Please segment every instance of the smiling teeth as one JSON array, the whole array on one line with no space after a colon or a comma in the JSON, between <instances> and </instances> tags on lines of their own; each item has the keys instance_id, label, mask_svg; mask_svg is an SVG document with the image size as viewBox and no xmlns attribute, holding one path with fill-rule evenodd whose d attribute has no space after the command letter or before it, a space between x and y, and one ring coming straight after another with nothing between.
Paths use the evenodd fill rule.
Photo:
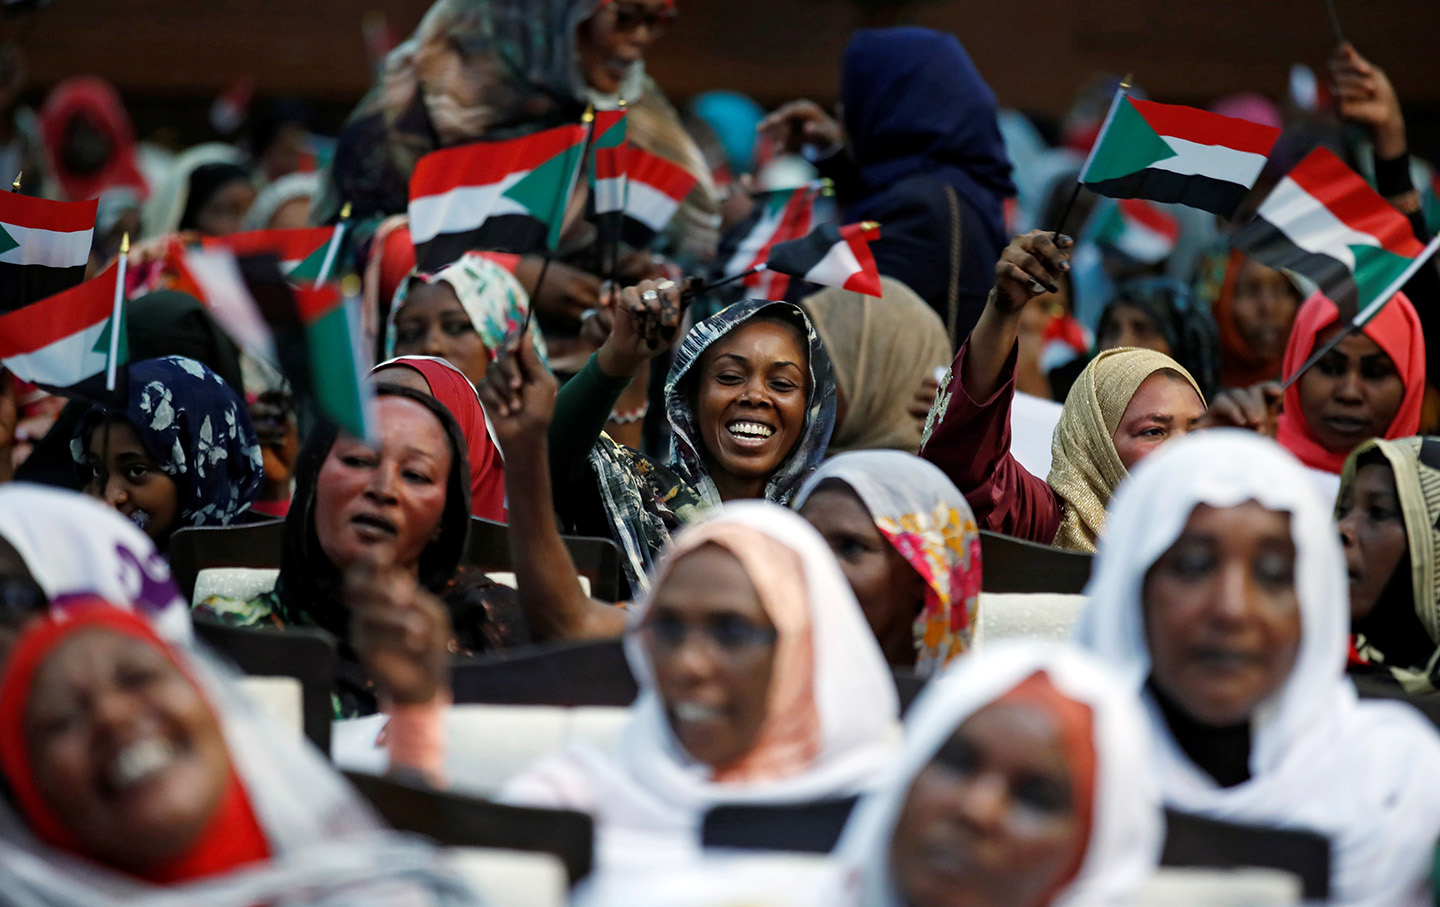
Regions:
<instances>
[{"instance_id":1,"label":"smiling teeth","mask_svg":"<svg viewBox=\"0 0 1440 907\"><path fill-rule=\"evenodd\" d=\"M719 716L719 711L715 708L695 703L678 703L672 708L677 719L684 722L700 722L714 719Z\"/></svg>"},{"instance_id":2,"label":"smiling teeth","mask_svg":"<svg viewBox=\"0 0 1440 907\"><path fill-rule=\"evenodd\" d=\"M728 428L732 433L738 435L768 438L774 434L774 430L768 426L756 423L744 422L737 422L729 424Z\"/></svg>"},{"instance_id":3,"label":"smiling teeth","mask_svg":"<svg viewBox=\"0 0 1440 907\"><path fill-rule=\"evenodd\" d=\"M177 755L173 745L167 741L159 738L150 738L131 745L123 750L116 756L109 773L109 781L118 790L124 790L166 766Z\"/></svg>"}]
</instances>

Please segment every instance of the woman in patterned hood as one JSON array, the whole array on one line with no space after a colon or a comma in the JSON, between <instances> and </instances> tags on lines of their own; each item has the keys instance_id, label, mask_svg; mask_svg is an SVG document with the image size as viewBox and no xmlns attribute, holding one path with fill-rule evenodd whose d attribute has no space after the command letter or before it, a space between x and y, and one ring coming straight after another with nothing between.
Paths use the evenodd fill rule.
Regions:
<instances>
[{"instance_id":1,"label":"woman in patterned hood","mask_svg":"<svg viewBox=\"0 0 1440 907\"><path fill-rule=\"evenodd\" d=\"M1411 693L1430 693L1440 688L1434 656L1440 641L1440 468L1440 438L1424 436L1389 441L1376 439L1361 444L1345 461L1335 513L1345 554L1349 582L1352 643L1350 672L1357 675L1381 675Z\"/></svg>"},{"instance_id":2,"label":"woman in patterned hood","mask_svg":"<svg viewBox=\"0 0 1440 907\"><path fill-rule=\"evenodd\" d=\"M793 303L750 299L733 305L692 328L681 343L665 384L665 410L673 436L670 455L663 463L618 444L600 432L606 418L631 376L635 360L658 356L666 346L657 339L653 348L638 338L627 312L664 292L670 318L678 314L678 290L646 281L625 291L610 338L558 395L550 433L551 466L561 517L577 531L609 535L617 541L633 594L648 590L646 575L675 530L730 499L759 498L784 505L823 458L835 422L835 390L831 362L807 315Z\"/></svg>"},{"instance_id":3,"label":"woman in patterned hood","mask_svg":"<svg viewBox=\"0 0 1440 907\"><path fill-rule=\"evenodd\" d=\"M128 395L124 410L96 406L84 417L72 441L70 450L86 481L86 492L103 500L137 524L163 551L172 532L182 527L230 525L247 510L258 495L263 474L261 450L244 402L216 373L194 359L172 356L133 362L127 367Z\"/></svg>"}]
</instances>

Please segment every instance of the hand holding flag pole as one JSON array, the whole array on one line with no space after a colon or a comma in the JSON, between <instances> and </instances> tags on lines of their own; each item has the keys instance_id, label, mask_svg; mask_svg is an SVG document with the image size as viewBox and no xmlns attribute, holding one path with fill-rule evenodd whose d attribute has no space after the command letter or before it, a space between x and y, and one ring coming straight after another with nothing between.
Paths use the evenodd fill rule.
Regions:
<instances>
[{"instance_id":1,"label":"hand holding flag pole","mask_svg":"<svg viewBox=\"0 0 1440 907\"><path fill-rule=\"evenodd\" d=\"M106 390L112 393L116 390L119 354L122 332L125 328L122 320L123 308L126 292L126 279L130 241L129 232L123 233L118 263L112 316L111 320L107 368L106 373Z\"/></svg>"},{"instance_id":2,"label":"hand holding flag pole","mask_svg":"<svg viewBox=\"0 0 1440 907\"><path fill-rule=\"evenodd\" d=\"M1358 312L1345 328L1315 350L1297 370L1283 381L1282 390L1289 388L1308 370L1346 338L1361 330L1401 289L1410 279L1440 248L1440 235L1428 243L1418 257L1414 258L1404 270L1370 303Z\"/></svg>"}]
</instances>

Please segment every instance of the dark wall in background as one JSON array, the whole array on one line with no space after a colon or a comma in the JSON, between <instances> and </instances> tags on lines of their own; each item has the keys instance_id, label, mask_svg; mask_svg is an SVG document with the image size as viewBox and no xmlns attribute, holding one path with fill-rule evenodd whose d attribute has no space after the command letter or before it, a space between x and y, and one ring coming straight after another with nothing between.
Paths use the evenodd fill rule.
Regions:
<instances>
[{"instance_id":1,"label":"dark wall in background","mask_svg":"<svg viewBox=\"0 0 1440 907\"><path fill-rule=\"evenodd\" d=\"M679 99L711 87L733 87L771 103L801 95L829 101L835 93L838 57L850 30L867 21L914 22L952 31L960 37L1004 104L1051 113L1062 112L1079 84L1096 71L1132 72L1155 98L1196 103L1242 87L1280 96L1292 61L1321 67L1333 42L1323 0L1029 0L1023 3L963 0L913 5L869 2L864 9L846 0L679 0L681 21L654 49L650 67L667 93ZM0 23L0 33L25 47L37 91L67 75L92 71L115 82L141 115L172 98L208 99L242 74L253 75L262 94L293 94L332 103L331 111L349 108L369 83L359 25L366 12L382 12L398 39L409 33L426 8L424 0L53 0L51 7ZM1440 3L1435 0L1336 0L1350 40L1387 69L1413 111L1433 112L1440 103Z\"/></svg>"}]
</instances>

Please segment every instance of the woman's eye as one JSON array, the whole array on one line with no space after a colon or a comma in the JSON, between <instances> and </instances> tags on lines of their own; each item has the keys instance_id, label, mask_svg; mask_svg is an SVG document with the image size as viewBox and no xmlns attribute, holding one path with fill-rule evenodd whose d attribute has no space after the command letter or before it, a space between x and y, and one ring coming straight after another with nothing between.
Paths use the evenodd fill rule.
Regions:
<instances>
[{"instance_id":1,"label":"woman's eye","mask_svg":"<svg viewBox=\"0 0 1440 907\"><path fill-rule=\"evenodd\" d=\"M341 457L341 463L349 468L360 469L373 468L375 465L374 459L361 455L354 454Z\"/></svg>"},{"instance_id":2,"label":"woman's eye","mask_svg":"<svg viewBox=\"0 0 1440 907\"><path fill-rule=\"evenodd\" d=\"M1293 557L1278 552L1260 555L1254 566L1254 571L1257 578L1268 585L1277 586L1285 586L1293 583L1294 569L1294 561Z\"/></svg>"},{"instance_id":3,"label":"woman's eye","mask_svg":"<svg viewBox=\"0 0 1440 907\"><path fill-rule=\"evenodd\" d=\"M1166 433L1163 428L1156 426L1151 426L1142 430L1140 434L1142 437L1159 438L1164 437Z\"/></svg>"},{"instance_id":4,"label":"woman's eye","mask_svg":"<svg viewBox=\"0 0 1440 907\"><path fill-rule=\"evenodd\" d=\"M723 373L715 376L715 381L720 384L728 386L733 386L743 383L744 379L742 376L731 373Z\"/></svg>"},{"instance_id":5,"label":"woman's eye","mask_svg":"<svg viewBox=\"0 0 1440 907\"><path fill-rule=\"evenodd\" d=\"M424 334L423 330L413 326L408 326L403 328L398 328L396 334L396 340L397 344L412 344L420 342L423 338Z\"/></svg>"},{"instance_id":6,"label":"woman's eye","mask_svg":"<svg viewBox=\"0 0 1440 907\"><path fill-rule=\"evenodd\" d=\"M1338 359L1331 357L1320 360L1316 367L1322 374L1331 377L1339 377L1344 374L1345 370L1344 363Z\"/></svg>"},{"instance_id":7,"label":"woman's eye","mask_svg":"<svg viewBox=\"0 0 1440 907\"><path fill-rule=\"evenodd\" d=\"M958 775L967 776L975 771L978 765L978 755L970 742L962 739L951 738L936 754L932 760L933 764Z\"/></svg>"},{"instance_id":8,"label":"woman's eye","mask_svg":"<svg viewBox=\"0 0 1440 907\"><path fill-rule=\"evenodd\" d=\"M1202 576L1214 566L1214 558L1210 551L1203 549L1189 549L1174 553L1170 559L1170 568L1173 573L1181 577L1194 578Z\"/></svg>"},{"instance_id":9,"label":"woman's eye","mask_svg":"<svg viewBox=\"0 0 1440 907\"><path fill-rule=\"evenodd\" d=\"M468 321L461 321L455 320L443 323L442 328L446 336L453 337L463 337L475 333L473 328Z\"/></svg>"},{"instance_id":10,"label":"woman's eye","mask_svg":"<svg viewBox=\"0 0 1440 907\"><path fill-rule=\"evenodd\" d=\"M1019 782L1014 789L1014 796L1017 803L1035 811L1047 814L1061 814L1069 811L1072 805L1070 793L1065 785L1059 784L1048 778L1032 778Z\"/></svg>"},{"instance_id":11,"label":"woman's eye","mask_svg":"<svg viewBox=\"0 0 1440 907\"><path fill-rule=\"evenodd\" d=\"M834 552L839 558L852 562L858 561L869 552L869 548L857 539L851 538L844 538L837 541L833 547Z\"/></svg>"},{"instance_id":12,"label":"woman's eye","mask_svg":"<svg viewBox=\"0 0 1440 907\"><path fill-rule=\"evenodd\" d=\"M413 470L407 470L402 474L406 481L412 484L429 485L434 484L433 479L427 474Z\"/></svg>"},{"instance_id":13,"label":"woman's eye","mask_svg":"<svg viewBox=\"0 0 1440 907\"><path fill-rule=\"evenodd\" d=\"M795 383L787 380L780 379L771 382L771 387L778 392L785 393L789 393L795 390L797 386Z\"/></svg>"},{"instance_id":14,"label":"woman's eye","mask_svg":"<svg viewBox=\"0 0 1440 907\"><path fill-rule=\"evenodd\" d=\"M144 465L138 464L133 464L127 467L124 474L127 479L133 481L138 481L142 479L150 473L150 469Z\"/></svg>"},{"instance_id":15,"label":"woman's eye","mask_svg":"<svg viewBox=\"0 0 1440 907\"><path fill-rule=\"evenodd\" d=\"M1376 381L1388 379L1396 374L1392 364L1383 360L1373 360L1362 363L1361 374L1365 380Z\"/></svg>"}]
</instances>

